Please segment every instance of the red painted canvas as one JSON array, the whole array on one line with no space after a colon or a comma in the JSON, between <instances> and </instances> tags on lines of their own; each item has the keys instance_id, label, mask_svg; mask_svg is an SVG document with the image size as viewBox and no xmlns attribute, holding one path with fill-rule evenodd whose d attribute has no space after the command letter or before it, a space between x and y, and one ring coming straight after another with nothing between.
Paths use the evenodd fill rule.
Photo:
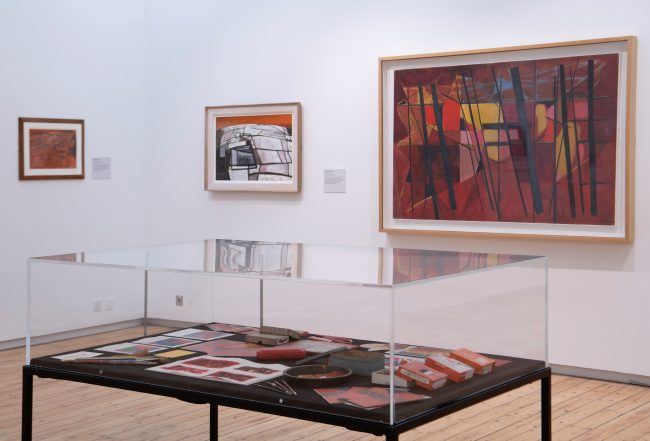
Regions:
<instances>
[{"instance_id":1,"label":"red painted canvas","mask_svg":"<svg viewBox=\"0 0 650 441\"><path fill-rule=\"evenodd\" d=\"M457 66L397 70L394 77L393 176L393 218L404 219L545 223L590 225L615 225L616 150L619 54L598 55Z\"/></svg>"}]
</instances>

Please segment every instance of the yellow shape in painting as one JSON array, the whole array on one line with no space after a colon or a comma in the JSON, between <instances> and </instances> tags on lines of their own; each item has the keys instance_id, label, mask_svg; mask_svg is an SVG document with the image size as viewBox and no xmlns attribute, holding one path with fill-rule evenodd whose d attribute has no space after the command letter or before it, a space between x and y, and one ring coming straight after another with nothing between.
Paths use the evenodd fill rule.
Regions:
<instances>
[{"instance_id":1,"label":"yellow shape in painting","mask_svg":"<svg viewBox=\"0 0 650 441\"><path fill-rule=\"evenodd\" d=\"M567 171L567 166L564 149L565 148L564 143L563 131L561 129L555 140L556 149L557 175L557 179L566 175ZM568 122L569 144L570 144L569 149L572 167L576 165L577 160L576 132L574 129L574 125L572 122ZM580 136L580 128L578 125L578 136Z\"/></svg>"},{"instance_id":2,"label":"yellow shape in painting","mask_svg":"<svg viewBox=\"0 0 650 441\"><path fill-rule=\"evenodd\" d=\"M477 129L482 129L482 124L498 123L503 121L503 116L498 104L490 103L475 103L471 104L462 104L462 110L461 115L470 125L472 120L470 114L470 109Z\"/></svg>"},{"instance_id":3,"label":"yellow shape in painting","mask_svg":"<svg viewBox=\"0 0 650 441\"><path fill-rule=\"evenodd\" d=\"M546 106L543 104L536 104L535 109L535 116L537 124L536 123L537 129L537 136L541 135L545 130L547 126Z\"/></svg>"},{"instance_id":4,"label":"yellow shape in painting","mask_svg":"<svg viewBox=\"0 0 650 441\"><path fill-rule=\"evenodd\" d=\"M462 104L461 112L461 116L468 124L472 124L472 116L477 130L482 130L483 136L485 142L495 142L499 141L499 134L498 130L491 129L483 130L483 124L493 124L503 122L503 116L499 104L489 103L474 103L472 104ZM499 159L498 151L498 147L487 147L489 159L496 161Z\"/></svg>"},{"instance_id":5,"label":"yellow shape in painting","mask_svg":"<svg viewBox=\"0 0 650 441\"><path fill-rule=\"evenodd\" d=\"M403 87L403 90L407 98L407 102L412 105L420 105L419 87ZM425 105L432 105L433 101L432 99L431 90L426 87L423 87L423 97Z\"/></svg>"}]
</instances>

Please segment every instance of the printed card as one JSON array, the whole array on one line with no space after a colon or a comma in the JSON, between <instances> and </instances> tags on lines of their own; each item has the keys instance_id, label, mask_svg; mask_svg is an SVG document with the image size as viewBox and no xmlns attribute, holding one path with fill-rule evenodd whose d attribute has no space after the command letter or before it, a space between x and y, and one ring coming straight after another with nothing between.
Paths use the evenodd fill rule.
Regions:
<instances>
[{"instance_id":1,"label":"printed card","mask_svg":"<svg viewBox=\"0 0 650 441\"><path fill-rule=\"evenodd\" d=\"M116 353L133 355L138 354L144 354L157 352L165 350L165 348L156 346L142 344L132 343L120 343L97 348L95 350L107 352L112 352Z\"/></svg>"},{"instance_id":2,"label":"printed card","mask_svg":"<svg viewBox=\"0 0 650 441\"><path fill-rule=\"evenodd\" d=\"M188 339L184 338L170 337L164 335L158 336L149 337L134 341L133 343L147 344L149 345L162 346L168 348L175 348L193 344L197 343L197 340Z\"/></svg>"},{"instance_id":3,"label":"printed card","mask_svg":"<svg viewBox=\"0 0 650 441\"><path fill-rule=\"evenodd\" d=\"M272 379L281 376L287 368L287 366L276 364L261 364L240 358L229 358L206 356L200 356L150 368L147 370L172 374L189 376L211 380L243 385L248 385Z\"/></svg>"},{"instance_id":4,"label":"printed card","mask_svg":"<svg viewBox=\"0 0 650 441\"><path fill-rule=\"evenodd\" d=\"M79 358L89 358L101 355L103 354L96 352L80 351L78 352L77 352L51 357L62 361L66 361L73 360Z\"/></svg>"},{"instance_id":5,"label":"printed card","mask_svg":"<svg viewBox=\"0 0 650 441\"><path fill-rule=\"evenodd\" d=\"M227 333L211 331L204 330L193 328L187 328L189 329L178 330L178 331L166 333L167 336L175 337L192 339L206 341L213 340L235 335L231 333Z\"/></svg>"}]
</instances>

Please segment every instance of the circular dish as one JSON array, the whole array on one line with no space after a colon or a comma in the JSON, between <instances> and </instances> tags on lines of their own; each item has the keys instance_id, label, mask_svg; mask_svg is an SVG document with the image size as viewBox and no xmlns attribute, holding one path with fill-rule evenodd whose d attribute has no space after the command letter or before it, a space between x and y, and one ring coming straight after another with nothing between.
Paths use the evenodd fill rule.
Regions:
<instances>
[{"instance_id":1,"label":"circular dish","mask_svg":"<svg viewBox=\"0 0 650 441\"><path fill-rule=\"evenodd\" d=\"M345 381L352 374L351 370L347 368L320 364L306 365L298 366L287 369L284 373L292 382L308 385L316 386L337 384Z\"/></svg>"}]
</instances>

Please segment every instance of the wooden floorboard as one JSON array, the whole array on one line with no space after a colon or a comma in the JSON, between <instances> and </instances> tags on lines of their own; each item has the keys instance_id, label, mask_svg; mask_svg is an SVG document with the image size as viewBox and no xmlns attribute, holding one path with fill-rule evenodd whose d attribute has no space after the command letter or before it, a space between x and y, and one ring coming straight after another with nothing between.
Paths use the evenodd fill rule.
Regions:
<instances>
[{"instance_id":1,"label":"wooden floorboard","mask_svg":"<svg viewBox=\"0 0 650 441\"><path fill-rule=\"evenodd\" d=\"M190 404L175 399L58 380L34 378L34 440L54 441L206 441L210 417L208 406ZM553 440L558 441L571 440L650 441L650 388L646 387L555 375L552 379ZM528 385L465 409L403 434L400 441L523 441L540 439L539 402L540 392L539 383ZM231 408L219 407L219 440L224 441L368 441L382 438L337 427ZM24 362L24 349L13 349L0 352L0 440L15 441L20 439L21 408L21 367ZM144 330L140 327L62 341L33 347L32 355L37 356L141 336ZM150 332L161 332L164 328L154 327Z\"/></svg>"}]
</instances>

